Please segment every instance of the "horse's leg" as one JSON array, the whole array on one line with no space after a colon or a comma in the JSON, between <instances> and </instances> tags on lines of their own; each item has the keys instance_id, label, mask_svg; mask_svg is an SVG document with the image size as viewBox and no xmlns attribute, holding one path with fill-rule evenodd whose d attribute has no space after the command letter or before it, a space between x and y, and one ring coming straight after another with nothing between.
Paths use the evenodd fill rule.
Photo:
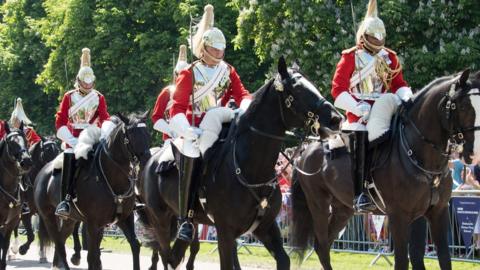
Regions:
<instances>
[{"instance_id":1,"label":"horse's leg","mask_svg":"<svg viewBox=\"0 0 480 270\"><path fill-rule=\"evenodd\" d=\"M290 260L288 256L283 247L283 243L280 231L278 226L276 222L272 222L274 223L269 228L265 230L261 230L257 229L253 233L257 238L257 239L261 241L267 249L274 257L276 261L277 266L277 270L285 269L286 270L290 269Z\"/></svg>"},{"instance_id":2,"label":"horse's leg","mask_svg":"<svg viewBox=\"0 0 480 270\"><path fill-rule=\"evenodd\" d=\"M393 214L389 215L389 217L394 245L395 261L395 265L394 270L408 270L408 238L409 222L407 219L407 214L403 212L398 211Z\"/></svg>"},{"instance_id":3,"label":"horse's leg","mask_svg":"<svg viewBox=\"0 0 480 270\"><path fill-rule=\"evenodd\" d=\"M13 231L14 235L14 240L12 245L10 249L10 250L13 254L8 255L8 260L12 260L15 259L15 254L17 254L19 250L18 230L19 225L17 225L14 229Z\"/></svg>"},{"instance_id":4,"label":"horse's leg","mask_svg":"<svg viewBox=\"0 0 480 270\"><path fill-rule=\"evenodd\" d=\"M436 247L437 255L440 267L440 269L445 270L452 270L451 259L448 244L448 232L449 222L448 207L434 207L427 212L426 217L428 218L430 225L432 237Z\"/></svg>"},{"instance_id":5,"label":"horse's leg","mask_svg":"<svg viewBox=\"0 0 480 270\"><path fill-rule=\"evenodd\" d=\"M74 245L74 253L71 257L70 260L72 263L73 264L77 266L80 264L81 254L81 248L82 248L79 237L79 231L80 223L82 222L76 222L73 233L72 233Z\"/></svg>"},{"instance_id":6,"label":"horse's leg","mask_svg":"<svg viewBox=\"0 0 480 270\"><path fill-rule=\"evenodd\" d=\"M157 270L157 266L159 259L159 250L155 248L152 248L151 265L149 268L149 270Z\"/></svg>"},{"instance_id":7,"label":"horse's leg","mask_svg":"<svg viewBox=\"0 0 480 270\"><path fill-rule=\"evenodd\" d=\"M186 270L193 270L194 268L194 264L195 258L199 251L200 247L199 239L198 237L198 233L195 233L193 242L190 245L190 253L188 261L186 265ZM198 224L196 224L196 231L198 228Z\"/></svg>"},{"instance_id":8,"label":"horse's leg","mask_svg":"<svg viewBox=\"0 0 480 270\"><path fill-rule=\"evenodd\" d=\"M337 199L333 198L331 206L332 206L332 212L329 217L328 234L328 245L329 249L338 236L338 234L347 224L350 218L354 213L353 209L344 205Z\"/></svg>"},{"instance_id":9,"label":"horse's leg","mask_svg":"<svg viewBox=\"0 0 480 270\"><path fill-rule=\"evenodd\" d=\"M135 233L134 226L134 216L133 212L124 220L119 222L118 225L121 228L129 243L131 248L133 260L133 269L136 270L140 270L139 256L140 250L140 245Z\"/></svg>"},{"instance_id":10,"label":"horse's leg","mask_svg":"<svg viewBox=\"0 0 480 270\"><path fill-rule=\"evenodd\" d=\"M88 228L87 227L88 241L88 253L87 257L88 265L88 270L101 270L102 268L100 258L100 243L102 238L103 230L101 227L97 227L96 225L92 224L87 224Z\"/></svg>"},{"instance_id":11,"label":"horse's leg","mask_svg":"<svg viewBox=\"0 0 480 270\"><path fill-rule=\"evenodd\" d=\"M4 235L0 233L0 249L1 253L0 264L0 270L4 270L6 269L6 265L8 250L9 245L10 235L11 232L6 232L5 235Z\"/></svg>"},{"instance_id":12,"label":"horse's leg","mask_svg":"<svg viewBox=\"0 0 480 270\"><path fill-rule=\"evenodd\" d=\"M410 261L412 265L412 270L425 270L424 260L426 239L427 229L426 219L424 217L420 217L410 224L409 245L409 251Z\"/></svg>"},{"instance_id":13,"label":"horse's leg","mask_svg":"<svg viewBox=\"0 0 480 270\"><path fill-rule=\"evenodd\" d=\"M67 221L63 221L61 229L57 223L57 219L54 213L53 208L52 211L48 213L46 217L42 217L44 224L50 237L54 243L55 247L55 252L54 259L52 263L52 268L60 267L59 260L63 265L66 270L70 269L67 261L66 256L65 242L68 235L65 236L65 233L61 233L66 229L64 229Z\"/></svg>"},{"instance_id":14,"label":"horse's leg","mask_svg":"<svg viewBox=\"0 0 480 270\"><path fill-rule=\"evenodd\" d=\"M238 256L238 252L237 248L239 247L235 247L233 250L233 258L234 268L232 269L237 270L241 270L240 262L239 261Z\"/></svg>"},{"instance_id":15,"label":"horse's leg","mask_svg":"<svg viewBox=\"0 0 480 270\"><path fill-rule=\"evenodd\" d=\"M32 226L31 220L32 214L30 213L28 214L22 215L22 217L21 218L27 233L27 242L20 246L19 251L19 252L21 255L25 255L29 249L29 248L31 244L34 240L35 238Z\"/></svg>"},{"instance_id":16,"label":"horse's leg","mask_svg":"<svg viewBox=\"0 0 480 270\"><path fill-rule=\"evenodd\" d=\"M221 270L233 270L233 251L236 247L235 241L235 237L232 232L226 230L217 224L218 249L220 257L220 262Z\"/></svg>"},{"instance_id":17,"label":"horse's leg","mask_svg":"<svg viewBox=\"0 0 480 270\"><path fill-rule=\"evenodd\" d=\"M340 226L343 222L344 217L340 215L340 211L330 216L329 210L330 206L330 195L322 190L318 190L316 197L324 199L310 199L307 195L308 204L313 223L313 231L315 235L315 242L314 249L324 270L331 270L332 268L330 260L330 242L334 240L337 237L338 233L343 227ZM330 223L332 223L335 228L330 228ZM340 208L340 205L336 206Z\"/></svg>"}]
</instances>

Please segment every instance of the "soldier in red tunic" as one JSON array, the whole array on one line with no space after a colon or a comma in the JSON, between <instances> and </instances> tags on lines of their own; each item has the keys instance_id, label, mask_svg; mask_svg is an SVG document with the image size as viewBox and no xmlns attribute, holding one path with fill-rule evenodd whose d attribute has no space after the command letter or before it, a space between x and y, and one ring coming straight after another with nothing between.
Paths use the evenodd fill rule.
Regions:
<instances>
[{"instance_id":1,"label":"soldier in red tunic","mask_svg":"<svg viewBox=\"0 0 480 270\"><path fill-rule=\"evenodd\" d=\"M32 122L26 115L23 108L22 100L21 98L17 98L15 107L12 113L9 121L9 125L15 128L20 128L22 121L24 125L23 131L25 134L26 139L28 144L27 147L31 147L34 144L41 140L40 136L36 133L32 126ZM6 134L5 126L5 122L1 120L0 127L0 138L3 138Z\"/></svg>"},{"instance_id":2,"label":"soldier in red tunic","mask_svg":"<svg viewBox=\"0 0 480 270\"><path fill-rule=\"evenodd\" d=\"M55 214L63 218L68 218L70 215L70 203L74 196L75 181L74 177L75 167L75 158L73 150L77 144L80 132L91 125L96 125L101 127L101 139L106 137L115 126L109 119L109 115L105 98L100 92L94 89L95 76L93 70L90 66L90 50L87 48L82 49L81 66L77 75L74 89L65 93L61 102L57 113L55 122L57 131L57 137L63 141L64 157L62 171L62 193L66 194L65 199L57 207Z\"/></svg>"},{"instance_id":3,"label":"soldier in red tunic","mask_svg":"<svg viewBox=\"0 0 480 270\"><path fill-rule=\"evenodd\" d=\"M373 104L381 99L393 102L395 110L402 101L407 101L412 96L412 92L403 78L402 68L395 52L384 46L386 33L383 21L377 15L377 5L376 0L370 0L366 16L359 27L357 34L355 47L343 51L333 78L331 93L335 100L335 106L346 111L348 121L344 124L343 129L353 131L354 143L352 147L356 199L354 203L357 210L369 211L375 209L371 199L364 193L365 167L365 154L367 146L367 135L370 142L378 138L377 131L373 131L376 127L369 128L374 117L370 112ZM386 94L388 91L395 94ZM379 110L382 106L376 106Z\"/></svg>"},{"instance_id":4,"label":"soldier in red tunic","mask_svg":"<svg viewBox=\"0 0 480 270\"><path fill-rule=\"evenodd\" d=\"M163 140L165 141L171 137L173 137L170 129L168 125L168 121L170 117L169 112L172 106L173 102L172 98L175 91L175 84L172 84L165 87L160 93L157 98L152 114L151 119L153 124L153 128L158 131L163 133ZM185 45L181 45L179 51L179 55L177 63L174 70L174 80L176 79L181 70L185 69L189 66L187 62L187 49Z\"/></svg>"},{"instance_id":5,"label":"soldier in red tunic","mask_svg":"<svg viewBox=\"0 0 480 270\"><path fill-rule=\"evenodd\" d=\"M221 124L232 120L234 116L233 110L224 106L228 101L226 97L233 97L240 111L246 110L251 101L251 97L249 93L244 87L234 67L228 64L223 60L225 52L226 42L224 35L218 28L213 27L213 6L206 5L203 17L199 24L198 30L193 39L192 49L196 57L201 60L195 62L188 68L181 71L176 81L176 88L173 98L173 103L170 113L171 117L169 125L174 133L183 139L179 144L175 139L174 144L182 154L179 172L179 202L180 226L177 237L182 240L189 242L193 240L194 228L192 223L193 211L191 206L195 191L191 189L192 178L195 162L216 140L221 129Z\"/></svg>"}]
</instances>

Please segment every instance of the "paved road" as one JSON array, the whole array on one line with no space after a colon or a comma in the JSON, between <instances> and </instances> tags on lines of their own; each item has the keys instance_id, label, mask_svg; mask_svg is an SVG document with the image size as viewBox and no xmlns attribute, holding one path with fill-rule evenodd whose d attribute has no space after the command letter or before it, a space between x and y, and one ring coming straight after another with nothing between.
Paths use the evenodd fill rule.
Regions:
<instances>
[{"instance_id":1,"label":"paved road","mask_svg":"<svg viewBox=\"0 0 480 270\"><path fill-rule=\"evenodd\" d=\"M23 256L17 254L15 260L7 262L7 270L20 269L51 269L51 263L39 264L38 259L38 253L35 247L32 246L28 253ZM132 269L132 264L131 255L127 254L102 253L101 257L104 270L124 270ZM207 270L220 269L218 264L202 262L196 262L195 267L196 270ZM87 254L82 251L82 257L81 264L78 266L70 268L73 270L85 270L88 268L86 260ZM147 269L150 265L150 258L146 256L141 256L141 269ZM245 270L264 270L266 269L254 268L241 268ZM70 258L71 254L73 254L73 250L67 250L67 258ZM50 263L53 256L49 253L48 259Z\"/></svg>"}]
</instances>

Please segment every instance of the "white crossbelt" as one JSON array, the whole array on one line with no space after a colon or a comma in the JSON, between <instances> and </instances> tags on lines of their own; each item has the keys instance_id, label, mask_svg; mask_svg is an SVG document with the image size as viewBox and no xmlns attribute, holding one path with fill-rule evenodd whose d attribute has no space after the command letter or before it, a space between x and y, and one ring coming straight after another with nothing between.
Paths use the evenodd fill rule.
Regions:
<instances>
[{"instance_id":1,"label":"white crossbelt","mask_svg":"<svg viewBox=\"0 0 480 270\"><path fill-rule=\"evenodd\" d=\"M228 65L223 61L221 61L217 66L215 72L210 80L203 86L199 89L200 90L195 91L194 98L194 103L200 102L200 101L214 90L219 84L221 80L226 74L228 71ZM198 70L201 72L200 68Z\"/></svg>"}]
</instances>

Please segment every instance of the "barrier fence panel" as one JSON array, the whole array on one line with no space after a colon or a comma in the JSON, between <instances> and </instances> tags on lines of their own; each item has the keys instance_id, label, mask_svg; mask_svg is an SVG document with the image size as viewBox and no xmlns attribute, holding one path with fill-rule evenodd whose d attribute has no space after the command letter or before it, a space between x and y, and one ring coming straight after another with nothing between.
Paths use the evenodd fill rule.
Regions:
<instances>
[{"instance_id":1,"label":"barrier fence panel","mask_svg":"<svg viewBox=\"0 0 480 270\"><path fill-rule=\"evenodd\" d=\"M448 238L451 256L455 260L474 262L480 262L480 191L453 191L449 209L450 225L448 233ZM332 249L336 251L377 254L372 264L382 257L388 261L387 255L391 254L394 250L394 245L390 234L388 217L369 214L356 214L349 221L345 229L341 231L338 238L334 243ZM291 198L289 193L284 193L283 198L283 204L280 213L277 218L284 244L290 254L293 250L289 245L289 232L292 215L291 210ZM199 237L202 242L216 242L217 238L214 226L199 226ZM240 237L237 241L238 248L251 253L247 246L256 245L263 245L249 233ZM429 229L427 229L425 248L426 257L435 258L436 254ZM123 237L122 232L113 224L105 229L105 236ZM142 239L143 230L137 221L136 228L137 236Z\"/></svg>"}]
</instances>

